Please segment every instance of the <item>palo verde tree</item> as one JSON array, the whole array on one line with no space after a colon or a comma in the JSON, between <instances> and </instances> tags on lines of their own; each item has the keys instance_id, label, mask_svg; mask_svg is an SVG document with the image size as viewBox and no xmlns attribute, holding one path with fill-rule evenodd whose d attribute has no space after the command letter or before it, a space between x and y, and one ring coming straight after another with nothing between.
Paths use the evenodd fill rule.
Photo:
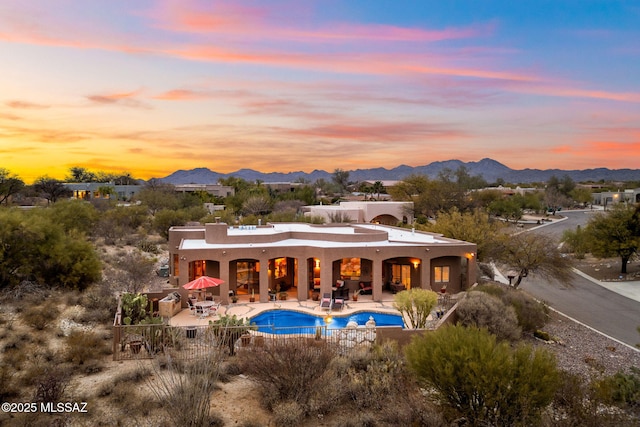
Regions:
<instances>
[{"instance_id":1,"label":"palo verde tree","mask_svg":"<svg viewBox=\"0 0 640 427\"><path fill-rule=\"evenodd\" d=\"M461 212L455 207L447 212L440 212L437 217L435 224L430 224L426 226L427 230L433 232L442 234L446 237L465 241L477 244L478 259L483 260L489 248L493 246L495 241L498 237L499 230L504 226L498 221L492 221L489 217L488 213L478 209L468 212Z\"/></svg>"},{"instance_id":2,"label":"palo verde tree","mask_svg":"<svg viewBox=\"0 0 640 427\"><path fill-rule=\"evenodd\" d=\"M597 214L588 223L585 231L588 237L588 243L592 254L598 257L607 257L616 256L620 258L621 262L621 274L627 274L627 264L632 257L639 252L640 244L640 205L633 206L622 203L618 203L611 208L608 212Z\"/></svg>"},{"instance_id":3,"label":"palo verde tree","mask_svg":"<svg viewBox=\"0 0 640 427\"><path fill-rule=\"evenodd\" d=\"M518 288L522 280L531 273L535 273L545 278L569 282L572 265L571 261L561 253L555 240L548 235L529 232L524 232L512 235L502 234L492 249L490 255L494 260L505 264L516 273L513 287Z\"/></svg>"},{"instance_id":4,"label":"palo verde tree","mask_svg":"<svg viewBox=\"0 0 640 427\"><path fill-rule=\"evenodd\" d=\"M434 291L417 288L413 288L397 293L394 297L394 307L403 314L407 328L418 329L426 328L428 317L432 309L437 304L438 296Z\"/></svg>"},{"instance_id":5,"label":"palo verde tree","mask_svg":"<svg viewBox=\"0 0 640 427\"><path fill-rule=\"evenodd\" d=\"M65 228L66 221L58 220L51 212L38 210L25 212L17 210L0 210L0 287L15 285L25 280L34 280L49 286L60 286L77 289L83 289L100 278L101 268L99 258L94 248L82 232L74 228Z\"/></svg>"}]
</instances>

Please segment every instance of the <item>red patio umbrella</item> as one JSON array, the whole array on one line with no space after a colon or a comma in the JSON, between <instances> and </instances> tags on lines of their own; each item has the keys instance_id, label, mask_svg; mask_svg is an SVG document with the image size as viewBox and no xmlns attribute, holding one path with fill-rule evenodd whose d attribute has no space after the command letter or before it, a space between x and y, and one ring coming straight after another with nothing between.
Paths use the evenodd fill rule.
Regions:
<instances>
[{"instance_id":1,"label":"red patio umbrella","mask_svg":"<svg viewBox=\"0 0 640 427\"><path fill-rule=\"evenodd\" d=\"M224 280L207 276L202 276L198 278L183 285L183 288L190 290L197 290L202 289L219 286L222 283L224 283Z\"/></svg>"}]
</instances>

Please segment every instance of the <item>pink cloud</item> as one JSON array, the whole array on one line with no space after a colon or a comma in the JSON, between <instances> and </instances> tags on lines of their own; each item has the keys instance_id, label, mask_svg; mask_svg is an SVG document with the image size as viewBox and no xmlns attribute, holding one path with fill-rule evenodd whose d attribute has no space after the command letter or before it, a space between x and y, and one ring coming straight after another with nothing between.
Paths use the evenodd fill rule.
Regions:
<instances>
[{"instance_id":1,"label":"pink cloud","mask_svg":"<svg viewBox=\"0 0 640 427\"><path fill-rule=\"evenodd\" d=\"M150 109L150 106L136 99L135 98L141 94L141 90L136 90L138 91L115 93L99 94L85 96L86 98L96 104L117 105L135 108Z\"/></svg>"}]
</instances>

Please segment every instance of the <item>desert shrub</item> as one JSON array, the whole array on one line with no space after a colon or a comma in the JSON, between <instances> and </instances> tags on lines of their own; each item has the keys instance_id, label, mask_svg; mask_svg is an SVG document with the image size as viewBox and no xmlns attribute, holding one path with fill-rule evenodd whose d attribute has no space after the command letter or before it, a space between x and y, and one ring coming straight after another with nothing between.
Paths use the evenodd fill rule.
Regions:
<instances>
[{"instance_id":1,"label":"desert shrub","mask_svg":"<svg viewBox=\"0 0 640 427\"><path fill-rule=\"evenodd\" d=\"M612 376L607 377L599 381L599 387L606 390L607 400L615 404L625 407L630 407L636 409L640 409L640 369L633 367L631 373L618 372Z\"/></svg>"},{"instance_id":2,"label":"desert shrub","mask_svg":"<svg viewBox=\"0 0 640 427\"><path fill-rule=\"evenodd\" d=\"M75 320L81 323L99 323L103 324L112 321L117 308L117 300L114 295L112 290L107 281L103 280L89 287L82 295L80 304L85 310L81 312L80 316Z\"/></svg>"},{"instance_id":3,"label":"desert shrub","mask_svg":"<svg viewBox=\"0 0 640 427\"><path fill-rule=\"evenodd\" d=\"M514 308L518 319L518 324L524 332L532 333L541 328L546 324L549 318L548 309L545 305L541 303L519 290L510 290L502 295L502 301L506 304Z\"/></svg>"},{"instance_id":4,"label":"desert shrub","mask_svg":"<svg viewBox=\"0 0 640 427\"><path fill-rule=\"evenodd\" d=\"M40 378L36 381L36 390L34 396L34 402L57 402L61 401L69 381L69 377L65 371L58 369L47 369Z\"/></svg>"},{"instance_id":5,"label":"desert shrub","mask_svg":"<svg viewBox=\"0 0 640 427\"><path fill-rule=\"evenodd\" d=\"M66 347L64 356L66 361L78 365L84 365L90 362L97 361L105 355L110 354L110 349L106 341L96 333L88 331L73 331L66 339Z\"/></svg>"},{"instance_id":6,"label":"desert shrub","mask_svg":"<svg viewBox=\"0 0 640 427\"><path fill-rule=\"evenodd\" d=\"M373 346L370 352L359 352L348 354L344 357L336 358L332 364L336 372L341 372L344 368L344 362L334 363L341 359L352 362L351 366L347 368L345 379L342 387L348 398L350 408L358 414L373 414L375 422L366 417L350 417L348 422L344 424L347 420L341 420L341 425L385 425L391 426L402 425L441 425L437 422L433 423L438 417L430 417L428 413L434 413L433 408L429 408L427 400L423 396L415 380L412 372L408 371L403 356L398 350L397 345L391 341L380 345Z\"/></svg>"},{"instance_id":7,"label":"desert shrub","mask_svg":"<svg viewBox=\"0 0 640 427\"><path fill-rule=\"evenodd\" d=\"M521 330L518 325L517 317L515 311L512 307L507 306L499 299L483 292L471 291L459 304L457 312L459 323L464 326L473 326L481 328L485 328L500 339L514 341L520 338L521 334Z\"/></svg>"},{"instance_id":8,"label":"desert shrub","mask_svg":"<svg viewBox=\"0 0 640 427\"><path fill-rule=\"evenodd\" d=\"M551 337L549 333L545 331L541 330L536 330L534 333L534 337L546 341L550 341L551 339Z\"/></svg>"},{"instance_id":9,"label":"desert shrub","mask_svg":"<svg viewBox=\"0 0 640 427\"><path fill-rule=\"evenodd\" d=\"M606 402L607 388L598 380L590 380L580 375L561 371L558 386L551 407L551 411L545 414L542 420L543 425L558 427L572 427L576 426L587 427L614 427L632 425L638 425L633 423L628 415L620 411L602 410Z\"/></svg>"},{"instance_id":10,"label":"desert shrub","mask_svg":"<svg viewBox=\"0 0 640 427\"><path fill-rule=\"evenodd\" d=\"M506 290L502 285L494 283L487 283L485 284L481 284L472 289L475 291L479 291L484 292L493 296L501 298L505 294Z\"/></svg>"},{"instance_id":11,"label":"desert shrub","mask_svg":"<svg viewBox=\"0 0 640 427\"><path fill-rule=\"evenodd\" d=\"M273 419L276 426L289 426L300 425L301 420L304 420L305 412L302 406L298 403L294 401L286 401L275 404L272 410L273 414Z\"/></svg>"},{"instance_id":12,"label":"desert shrub","mask_svg":"<svg viewBox=\"0 0 640 427\"><path fill-rule=\"evenodd\" d=\"M199 359L183 363L178 367L174 367L174 359L167 357L162 361L163 367L158 363L153 364L153 375L148 375L146 384L156 398L157 403L161 405L173 425L180 426L186 426L223 425L220 419L210 414L211 396L216 387L220 366L225 356L224 347L219 345L210 347L207 353L202 355Z\"/></svg>"},{"instance_id":13,"label":"desert shrub","mask_svg":"<svg viewBox=\"0 0 640 427\"><path fill-rule=\"evenodd\" d=\"M374 347L373 351L365 354L367 359L363 366L362 354L354 358L354 367L349 370L348 394L355 407L362 409L373 408L380 409L380 405L384 403L387 397L399 392L403 393L407 383L407 375L402 358L395 345L388 343Z\"/></svg>"},{"instance_id":14,"label":"desert shrub","mask_svg":"<svg viewBox=\"0 0 640 427\"><path fill-rule=\"evenodd\" d=\"M254 378L260 388L266 407L273 408L278 402L289 401L294 401L306 408L312 396L320 390L327 396L326 378L323 374L327 371L331 361L335 354L335 349L327 345L314 345L303 339L275 340L271 345L263 347L254 347L238 354L238 359L244 372Z\"/></svg>"},{"instance_id":15,"label":"desert shrub","mask_svg":"<svg viewBox=\"0 0 640 427\"><path fill-rule=\"evenodd\" d=\"M541 410L552 401L558 382L558 371L552 354L544 350L534 350L530 347L522 345L512 349L507 342L501 341L483 329L464 327L459 325L445 327L416 338L405 349L406 358L411 368L419 378L423 379L435 390L440 401L458 416L462 416L469 425L529 425L536 421Z\"/></svg>"},{"instance_id":16,"label":"desert shrub","mask_svg":"<svg viewBox=\"0 0 640 427\"><path fill-rule=\"evenodd\" d=\"M12 398L16 398L19 394L19 390L16 383L15 378L15 369L5 363L0 363L0 401L5 402Z\"/></svg>"},{"instance_id":17,"label":"desert shrub","mask_svg":"<svg viewBox=\"0 0 640 427\"><path fill-rule=\"evenodd\" d=\"M40 306L30 306L22 312L22 321L37 330L43 330L54 322L57 318L60 312L56 305L51 301L48 302Z\"/></svg>"},{"instance_id":18,"label":"desert shrub","mask_svg":"<svg viewBox=\"0 0 640 427\"><path fill-rule=\"evenodd\" d=\"M137 241L136 247L143 252L151 253L153 254L157 254L160 252L157 244L145 239L143 239L138 242Z\"/></svg>"}]
</instances>

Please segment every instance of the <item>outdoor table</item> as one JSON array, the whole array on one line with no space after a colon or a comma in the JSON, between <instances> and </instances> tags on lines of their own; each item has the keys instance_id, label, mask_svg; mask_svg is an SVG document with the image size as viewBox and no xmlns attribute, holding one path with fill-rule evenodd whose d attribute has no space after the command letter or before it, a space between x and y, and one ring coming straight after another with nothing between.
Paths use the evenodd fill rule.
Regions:
<instances>
[{"instance_id":1,"label":"outdoor table","mask_svg":"<svg viewBox=\"0 0 640 427\"><path fill-rule=\"evenodd\" d=\"M201 317L204 317L209 314L209 309L215 305L217 305L218 304L213 301L200 301L193 304L196 308L196 313L200 314Z\"/></svg>"}]
</instances>

